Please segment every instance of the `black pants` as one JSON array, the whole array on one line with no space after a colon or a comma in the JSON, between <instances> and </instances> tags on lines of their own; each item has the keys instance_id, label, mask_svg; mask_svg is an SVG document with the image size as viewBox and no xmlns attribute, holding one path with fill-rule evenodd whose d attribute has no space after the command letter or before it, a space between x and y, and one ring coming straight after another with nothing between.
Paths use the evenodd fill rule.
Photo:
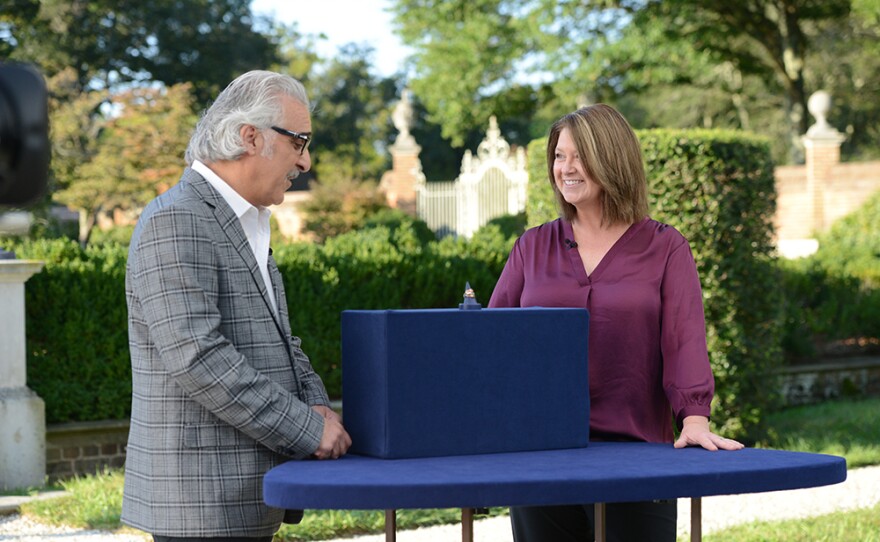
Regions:
<instances>
[{"instance_id":1,"label":"black pants","mask_svg":"<svg viewBox=\"0 0 880 542\"><path fill-rule=\"evenodd\" d=\"M510 508L510 514L515 542L592 542L594 538L594 504L582 505L521 507ZM606 505L606 534L607 542L676 542L677 501L673 500L629 503L610 503Z\"/></svg>"},{"instance_id":2,"label":"black pants","mask_svg":"<svg viewBox=\"0 0 880 542\"><path fill-rule=\"evenodd\" d=\"M177 537L173 537L157 535L152 535L154 542L272 542L273 536L263 537L258 537L254 538L250 537L217 537L199 538Z\"/></svg>"}]
</instances>

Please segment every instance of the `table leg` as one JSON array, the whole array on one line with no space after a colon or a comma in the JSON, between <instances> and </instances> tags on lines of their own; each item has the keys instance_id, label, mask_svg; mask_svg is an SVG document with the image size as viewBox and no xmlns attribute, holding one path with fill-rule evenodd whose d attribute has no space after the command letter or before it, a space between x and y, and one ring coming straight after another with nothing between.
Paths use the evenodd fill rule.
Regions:
<instances>
[{"instance_id":1,"label":"table leg","mask_svg":"<svg viewBox=\"0 0 880 542\"><path fill-rule=\"evenodd\" d=\"M473 542L474 538L473 526L474 514L474 508L462 508L462 542Z\"/></svg>"},{"instance_id":2,"label":"table leg","mask_svg":"<svg viewBox=\"0 0 880 542\"><path fill-rule=\"evenodd\" d=\"M701 525L701 497L693 497L691 500L691 542L701 542L702 538Z\"/></svg>"},{"instance_id":3,"label":"table leg","mask_svg":"<svg viewBox=\"0 0 880 542\"><path fill-rule=\"evenodd\" d=\"M594 513L595 523L594 530L595 542L606 542L606 507L605 503L594 503Z\"/></svg>"},{"instance_id":4,"label":"table leg","mask_svg":"<svg viewBox=\"0 0 880 542\"><path fill-rule=\"evenodd\" d=\"M389 509L385 511L385 538L386 542L396 542L396 532L397 528L396 523L396 509Z\"/></svg>"}]
</instances>

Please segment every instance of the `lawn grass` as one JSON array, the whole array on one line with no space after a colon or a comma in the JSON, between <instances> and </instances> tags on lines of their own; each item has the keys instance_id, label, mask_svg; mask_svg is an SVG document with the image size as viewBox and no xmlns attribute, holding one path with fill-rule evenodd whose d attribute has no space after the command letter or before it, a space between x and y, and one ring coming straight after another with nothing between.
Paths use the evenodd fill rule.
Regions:
<instances>
[{"instance_id":1,"label":"lawn grass","mask_svg":"<svg viewBox=\"0 0 880 542\"><path fill-rule=\"evenodd\" d=\"M367 534L376 534L384 531L384 511L353 511L322 510L318 511L307 511L301 525L283 525L274 540L287 542L321 540ZM397 510L397 530L406 530L435 525L453 524L461 521L461 509L422 509L420 510ZM489 516L507 515L507 508L494 508L489 510Z\"/></svg>"},{"instance_id":2,"label":"lawn grass","mask_svg":"<svg viewBox=\"0 0 880 542\"><path fill-rule=\"evenodd\" d=\"M34 500L21 506L24 514L45 523L87 529L115 530L121 527L120 518L122 501L123 473L122 469L107 469L99 474L74 478L60 482L61 487L69 494L62 497L44 500Z\"/></svg>"},{"instance_id":3,"label":"lawn grass","mask_svg":"<svg viewBox=\"0 0 880 542\"><path fill-rule=\"evenodd\" d=\"M768 417L771 437L759 445L763 447L845 456L849 468L880 464L880 399L827 402L822 404L789 409ZM22 506L22 513L44 523L66 525L73 527L115 531L123 528L120 523L123 475L121 470L108 470L100 474L72 479L61 484L70 495L55 499L30 502ZM749 524L704 536L707 542L718 542L723 540L776 542L789 541L880 541L880 508L837 513L823 518ZM284 525L275 539L280 542L319 540L382 532L385 514L381 511L333 511L308 511L301 525ZM404 510L398 512L398 529L403 530L432 525L460 522L460 511L456 509ZM490 509L492 515L506 514L506 508Z\"/></svg>"},{"instance_id":4,"label":"lawn grass","mask_svg":"<svg viewBox=\"0 0 880 542\"><path fill-rule=\"evenodd\" d=\"M770 438L758 445L762 447L837 455L845 457L849 468L880 464L880 397L867 399L842 401L831 401L819 404L786 409L770 415L768 419Z\"/></svg>"},{"instance_id":5,"label":"lawn grass","mask_svg":"<svg viewBox=\"0 0 880 542\"><path fill-rule=\"evenodd\" d=\"M116 532L137 532L122 525L120 521L124 478L122 469L107 469L100 474L74 478L60 483L68 495L53 499L34 501L22 505L22 513L42 523L85 529L95 529ZM318 540L384 532L384 511L309 510L300 525L283 525L275 539L281 541ZM404 530L435 525L457 523L461 518L461 509L426 509L422 510L401 510L397 512L398 530ZM490 515L507 514L506 508L490 509Z\"/></svg>"},{"instance_id":6,"label":"lawn grass","mask_svg":"<svg viewBox=\"0 0 880 542\"><path fill-rule=\"evenodd\" d=\"M880 504L874 507L807 518L768 522L754 522L703 535L703 542L726 542L730 541L743 542L880 542ZM678 542L686 542L689 538L679 537Z\"/></svg>"}]
</instances>

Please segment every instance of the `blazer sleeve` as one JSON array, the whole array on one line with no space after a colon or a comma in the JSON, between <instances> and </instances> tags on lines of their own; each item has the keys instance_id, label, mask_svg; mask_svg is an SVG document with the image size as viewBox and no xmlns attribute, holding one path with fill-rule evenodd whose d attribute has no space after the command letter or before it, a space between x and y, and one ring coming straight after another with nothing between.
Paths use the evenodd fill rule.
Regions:
<instances>
[{"instance_id":1,"label":"blazer sleeve","mask_svg":"<svg viewBox=\"0 0 880 542\"><path fill-rule=\"evenodd\" d=\"M218 260L217 242L210 233L217 224L187 208L173 207L156 213L142 231L132 272L132 288L137 294L149 332L164 370L186 395L224 421L276 452L293 457L306 457L316 450L323 432L323 418L293 393L254 368L221 331L221 325L247 326L247 315L222 315L218 303L221 288L229 288L230 275L219 273L231 263Z\"/></svg>"},{"instance_id":2,"label":"blazer sleeve","mask_svg":"<svg viewBox=\"0 0 880 542\"><path fill-rule=\"evenodd\" d=\"M294 367L299 381L302 387L303 399L308 405L313 406L317 405L330 406L330 401L323 382L314 370L308 357L301 348L301 338L292 335L291 339L294 362Z\"/></svg>"},{"instance_id":3,"label":"blazer sleeve","mask_svg":"<svg viewBox=\"0 0 880 542\"><path fill-rule=\"evenodd\" d=\"M290 328L289 311L283 278L275 260L270 252L268 263L270 274L275 285L276 296L279 312L278 316L281 320L280 324L289 341L291 347L292 361L297 380L300 384L300 394L302 400L311 406L321 405L330 407L330 400L323 382L313 368L309 358L302 349L301 345L302 341L299 337L293 335Z\"/></svg>"}]
</instances>

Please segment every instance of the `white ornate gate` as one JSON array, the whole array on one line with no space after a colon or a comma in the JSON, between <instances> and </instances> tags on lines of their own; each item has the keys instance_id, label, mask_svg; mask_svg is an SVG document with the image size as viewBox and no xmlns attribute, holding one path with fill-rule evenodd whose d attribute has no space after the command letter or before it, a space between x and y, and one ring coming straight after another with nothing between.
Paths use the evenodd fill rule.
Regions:
<instances>
[{"instance_id":1,"label":"white ornate gate","mask_svg":"<svg viewBox=\"0 0 880 542\"><path fill-rule=\"evenodd\" d=\"M465 153L462 163L460 176L453 182L425 182L424 176L420 176L416 185L417 214L439 235L451 235L468 237L492 219L505 214L515 214L525 210L528 175L525 165L525 151L519 147L512 157L509 144L501 136L496 117L492 115L486 137L478 146L476 158L468 149Z\"/></svg>"}]
</instances>

